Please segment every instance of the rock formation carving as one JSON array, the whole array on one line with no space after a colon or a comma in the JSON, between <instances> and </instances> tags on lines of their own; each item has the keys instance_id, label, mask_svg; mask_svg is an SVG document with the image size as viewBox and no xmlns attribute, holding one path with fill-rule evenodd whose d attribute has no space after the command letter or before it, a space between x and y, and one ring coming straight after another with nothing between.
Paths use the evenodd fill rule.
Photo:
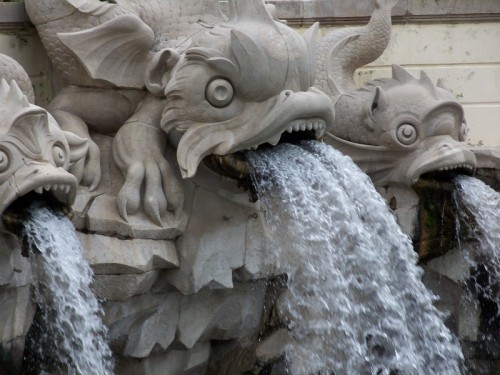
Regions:
<instances>
[{"instance_id":1,"label":"rock formation carving","mask_svg":"<svg viewBox=\"0 0 500 375\"><path fill-rule=\"evenodd\" d=\"M125 181L117 196L118 211L124 219L142 209L157 225L162 225L162 219L169 211L178 217L183 207L182 189L164 156L166 149L176 148L177 162L183 177L194 177L201 159L210 154L224 155L251 148L264 143L276 144L283 133L304 130L314 131L316 136L322 136L333 119L332 107L327 95L312 87L314 80L314 28L303 37L274 18L261 0L235 0L230 3L231 14L227 22L219 9L217 1L185 0L181 2L121 0L111 3L88 0L49 0L42 2L32 0L26 2L28 13L40 34L50 57L62 73L68 85L50 105L50 111L63 126L82 136L89 136L88 127L99 133L117 132L113 149L114 160L125 176ZM95 143L91 141L89 157L84 168L76 172L84 184L96 187L100 180L99 151Z\"/></svg>"},{"instance_id":2,"label":"rock formation carving","mask_svg":"<svg viewBox=\"0 0 500 375\"><path fill-rule=\"evenodd\" d=\"M401 67L394 64L392 78L374 80L358 90L353 78L356 69L373 61L381 55L389 43L391 32L391 9L397 4L398 0L378 0L369 24L363 27L343 29L328 34L319 42L317 60L318 74L315 85L327 93L335 104L336 119L324 141L350 156L370 176L376 185L383 186L390 184L413 185L421 175L431 172L458 169L471 174L475 168L477 158L462 142L466 140L467 128L462 107L441 81L435 86L424 71L418 80Z\"/></svg>"}]
</instances>

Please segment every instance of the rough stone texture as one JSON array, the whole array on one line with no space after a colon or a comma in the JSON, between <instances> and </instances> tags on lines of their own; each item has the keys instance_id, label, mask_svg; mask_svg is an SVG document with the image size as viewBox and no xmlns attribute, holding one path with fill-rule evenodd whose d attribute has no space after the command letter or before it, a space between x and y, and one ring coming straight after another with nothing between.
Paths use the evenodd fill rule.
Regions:
<instances>
[{"instance_id":1,"label":"rough stone texture","mask_svg":"<svg viewBox=\"0 0 500 375\"><path fill-rule=\"evenodd\" d=\"M260 325L266 289L266 282L261 282L235 285L235 289L227 290L204 290L195 295L184 297L181 302L178 332L178 339L180 344L189 349L193 347L197 342L209 339L214 340L225 340L241 338L253 334Z\"/></svg>"},{"instance_id":2,"label":"rough stone texture","mask_svg":"<svg viewBox=\"0 0 500 375\"><path fill-rule=\"evenodd\" d=\"M169 273L169 281L185 294L195 293L205 286L224 288L229 288L233 287L232 271L244 265L246 228L248 217L244 209L240 206L224 199L202 188L197 188L194 193L190 218L185 234L177 242L177 248L180 260L180 268Z\"/></svg>"},{"instance_id":3,"label":"rough stone texture","mask_svg":"<svg viewBox=\"0 0 500 375\"><path fill-rule=\"evenodd\" d=\"M404 233L407 234L410 238L414 238L418 225L419 198L415 191L411 187L399 185L391 185L387 187L378 187L378 191L386 201L395 214L398 222Z\"/></svg>"},{"instance_id":4,"label":"rough stone texture","mask_svg":"<svg viewBox=\"0 0 500 375\"><path fill-rule=\"evenodd\" d=\"M451 249L449 252L426 263L426 267L441 275L445 276L459 285L464 285L470 276L470 267L461 251L457 249Z\"/></svg>"},{"instance_id":5,"label":"rough stone texture","mask_svg":"<svg viewBox=\"0 0 500 375\"><path fill-rule=\"evenodd\" d=\"M97 297L109 301L125 301L134 296L147 293L151 288L158 277L161 271L151 271L141 274L130 274L108 275L95 275L92 285L92 289Z\"/></svg>"},{"instance_id":6,"label":"rough stone texture","mask_svg":"<svg viewBox=\"0 0 500 375\"><path fill-rule=\"evenodd\" d=\"M108 302L104 304L105 315L104 320L109 329L109 335L114 352L128 357L141 358L148 357L155 347L161 351L166 351L175 338L180 312L179 307L182 296L177 292L172 293L150 294L133 297L124 302Z\"/></svg>"},{"instance_id":7,"label":"rough stone texture","mask_svg":"<svg viewBox=\"0 0 500 375\"><path fill-rule=\"evenodd\" d=\"M236 285L234 289L222 290L204 290L192 296L184 296L177 292L172 292L157 294L150 294L133 297L124 302L113 302L109 301L104 304L105 314L105 323L110 329L109 334L112 346L115 352L127 357L142 358L148 357L153 352L164 352L168 349L174 348L193 349L198 343L210 340L226 340L240 338L254 334L261 324L261 318L266 288L265 282L257 282Z\"/></svg>"},{"instance_id":8,"label":"rough stone texture","mask_svg":"<svg viewBox=\"0 0 500 375\"><path fill-rule=\"evenodd\" d=\"M464 286L457 284L445 276L439 274L427 268L424 274L423 281L426 286L439 297L436 306L442 311L449 314L445 322L450 329L462 340L477 340L480 326L480 313L479 304L470 293L467 293Z\"/></svg>"},{"instance_id":9,"label":"rough stone texture","mask_svg":"<svg viewBox=\"0 0 500 375\"><path fill-rule=\"evenodd\" d=\"M153 355L145 359L139 361L128 358L122 358L117 361L116 373L123 375L163 375L167 374L186 375L204 375L205 371L211 351L209 342L200 343L190 350L173 350L166 353Z\"/></svg>"},{"instance_id":10,"label":"rough stone texture","mask_svg":"<svg viewBox=\"0 0 500 375\"><path fill-rule=\"evenodd\" d=\"M256 351L257 359L263 363L275 362L285 354L285 348L288 343L291 340L287 329L280 329L268 337L257 347Z\"/></svg>"},{"instance_id":11,"label":"rough stone texture","mask_svg":"<svg viewBox=\"0 0 500 375\"><path fill-rule=\"evenodd\" d=\"M83 245L86 259L90 264L96 274L101 275L132 274L177 267L179 263L174 243L170 241L144 240L139 239L133 240L121 240L117 238L97 235L78 233L78 236Z\"/></svg>"},{"instance_id":12,"label":"rough stone texture","mask_svg":"<svg viewBox=\"0 0 500 375\"><path fill-rule=\"evenodd\" d=\"M28 259L22 256L20 247L17 238L10 234L4 233L0 235L0 288L6 286L10 288L22 286L30 284L32 280L31 268Z\"/></svg>"},{"instance_id":13,"label":"rough stone texture","mask_svg":"<svg viewBox=\"0 0 500 375\"><path fill-rule=\"evenodd\" d=\"M28 330L34 315L34 307L31 298L31 294L30 285L16 288L8 288L2 287L0 290L0 306L3 306L0 310L0 320L2 323L0 327L0 342L8 342L14 339L25 336Z\"/></svg>"}]
</instances>

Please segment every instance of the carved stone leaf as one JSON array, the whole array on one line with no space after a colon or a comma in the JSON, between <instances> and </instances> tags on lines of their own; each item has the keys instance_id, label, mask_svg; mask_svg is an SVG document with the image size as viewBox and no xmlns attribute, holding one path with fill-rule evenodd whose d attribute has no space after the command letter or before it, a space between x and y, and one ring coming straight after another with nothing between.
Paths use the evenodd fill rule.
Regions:
<instances>
[{"instance_id":1,"label":"carved stone leaf","mask_svg":"<svg viewBox=\"0 0 500 375\"><path fill-rule=\"evenodd\" d=\"M151 56L149 51L154 41L154 34L150 27L136 16L132 15L123 15L96 27L82 31L57 34L61 42L73 52L83 65L92 78L106 81L120 87L135 88L144 88L144 72Z\"/></svg>"}]
</instances>

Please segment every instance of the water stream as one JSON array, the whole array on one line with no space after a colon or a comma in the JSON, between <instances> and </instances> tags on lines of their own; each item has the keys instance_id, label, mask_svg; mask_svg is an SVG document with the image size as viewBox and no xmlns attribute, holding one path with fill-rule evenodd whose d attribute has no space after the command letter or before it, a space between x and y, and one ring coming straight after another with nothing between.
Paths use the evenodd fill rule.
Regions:
<instances>
[{"instance_id":1,"label":"water stream","mask_svg":"<svg viewBox=\"0 0 500 375\"><path fill-rule=\"evenodd\" d=\"M94 374L104 375L113 374L113 363L111 351L105 339L107 331L100 318L101 310L99 303L90 288L93 274L91 269L84 257L82 248L71 221L61 214L55 212L39 203L35 203L29 210L31 216L23 222L23 235L30 249L30 257L35 278L35 297L41 316L37 317L40 325L39 333L31 339L36 341L30 345L39 361L37 370L39 374L58 373L81 375Z\"/></svg>"},{"instance_id":2,"label":"water stream","mask_svg":"<svg viewBox=\"0 0 500 375\"><path fill-rule=\"evenodd\" d=\"M251 153L249 157L255 186L274 237L279 265L288 275L288 288L278 303L278 309L291 334L291 341L287 348L287 361L291 374L378 374L452 375L461 373L463 357L460 347L443 323L443 315L433 305L434 298L421 282L422 271L416 264L417 258L409 239L401 231L389 209L368 178L350 159L328 146L317 142L304 142L300 146L284 144L272 149Z\"/></svg>"},{"instance_id":3,"label":"water stream","mask_svg":"<svg viewBox=\"0 0 500 375\"><path fill-rule=\"evenodd\" d=\"M500 324L500 314L500 202L500 194L481 181L473 177L461 176L455 180L456 188L454 196L454 201L458 215L457 226L462 238L459 244L461 254L473 272L471 289L482 303L483 315L489 315L487 324ZM484 340L500 340L495 333L489 336L486 332Z\"/></svg>"}]
</instances>

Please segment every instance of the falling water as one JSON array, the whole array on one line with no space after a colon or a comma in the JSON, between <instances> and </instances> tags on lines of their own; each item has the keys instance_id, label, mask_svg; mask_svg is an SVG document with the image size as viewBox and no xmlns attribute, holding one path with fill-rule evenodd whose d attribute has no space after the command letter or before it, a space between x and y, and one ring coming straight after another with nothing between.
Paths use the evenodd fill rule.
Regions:
<instances>
[{"instance_id":1,"label":"falling water","mask_svg":"<svg viewBox=\"0 0 500 375\"><path fill-rule=\"evenodd\" d=\"M288 288L278 303L280 314L287 322L292 338L287 351L287 361L293 374L415 374L461 374L463 356L452 335L442 322L443 316L433 305L434 297L426 290L421 281L422 270L416 266L416 255L409 240L401 231L385 203L375 190L368 177L357 168L352 160L326 145L314 142L305 142L298 146L284 144L269 150L249 154L254 181L261 203L274 235L281 266L288 273Z\"/></svg>"},{"instance_id":2,"label":"falling water","mask_svg":"<svg viewBox=\"0 0 500 375\"><path fill-rule=\"evenodd\" d=\"M466 225L466 241L461 242L459 247L464 258L469 264L470 268L474 270L481 268L486 274L487 280L481 282L477 280L473 286L476 292L497 306L495 314L499 317L500 311L500 194L481 181L473 177L461 176L455 180L456 188L454 199L457 213L461 216L459 222ZM468 225L472 220L475 225Z\"/></svg>"},{"instance_id":3,"label":"falling water","mask_svg":"<svg viewBox=\"0 0 500 375\"><path fill-rule=\"evenodd\" d=\"M41 312L42 332L36 337L37 341L34 345L41 366L40 373L53 371L53 362L57 361L58 370L68 374L82 375L93 374L105 375L113 373L113 363L111 351L105 339L106 329L100 318L101 310L98 302L89 286L92 280L92 270L83 256L82 248L71 223L66 217L36 203L30 210L31 214L29 219L24 221L23 235L29 246L33 271L37 281L35 285L35 297Z\"/></svg>"}]
</instances>

